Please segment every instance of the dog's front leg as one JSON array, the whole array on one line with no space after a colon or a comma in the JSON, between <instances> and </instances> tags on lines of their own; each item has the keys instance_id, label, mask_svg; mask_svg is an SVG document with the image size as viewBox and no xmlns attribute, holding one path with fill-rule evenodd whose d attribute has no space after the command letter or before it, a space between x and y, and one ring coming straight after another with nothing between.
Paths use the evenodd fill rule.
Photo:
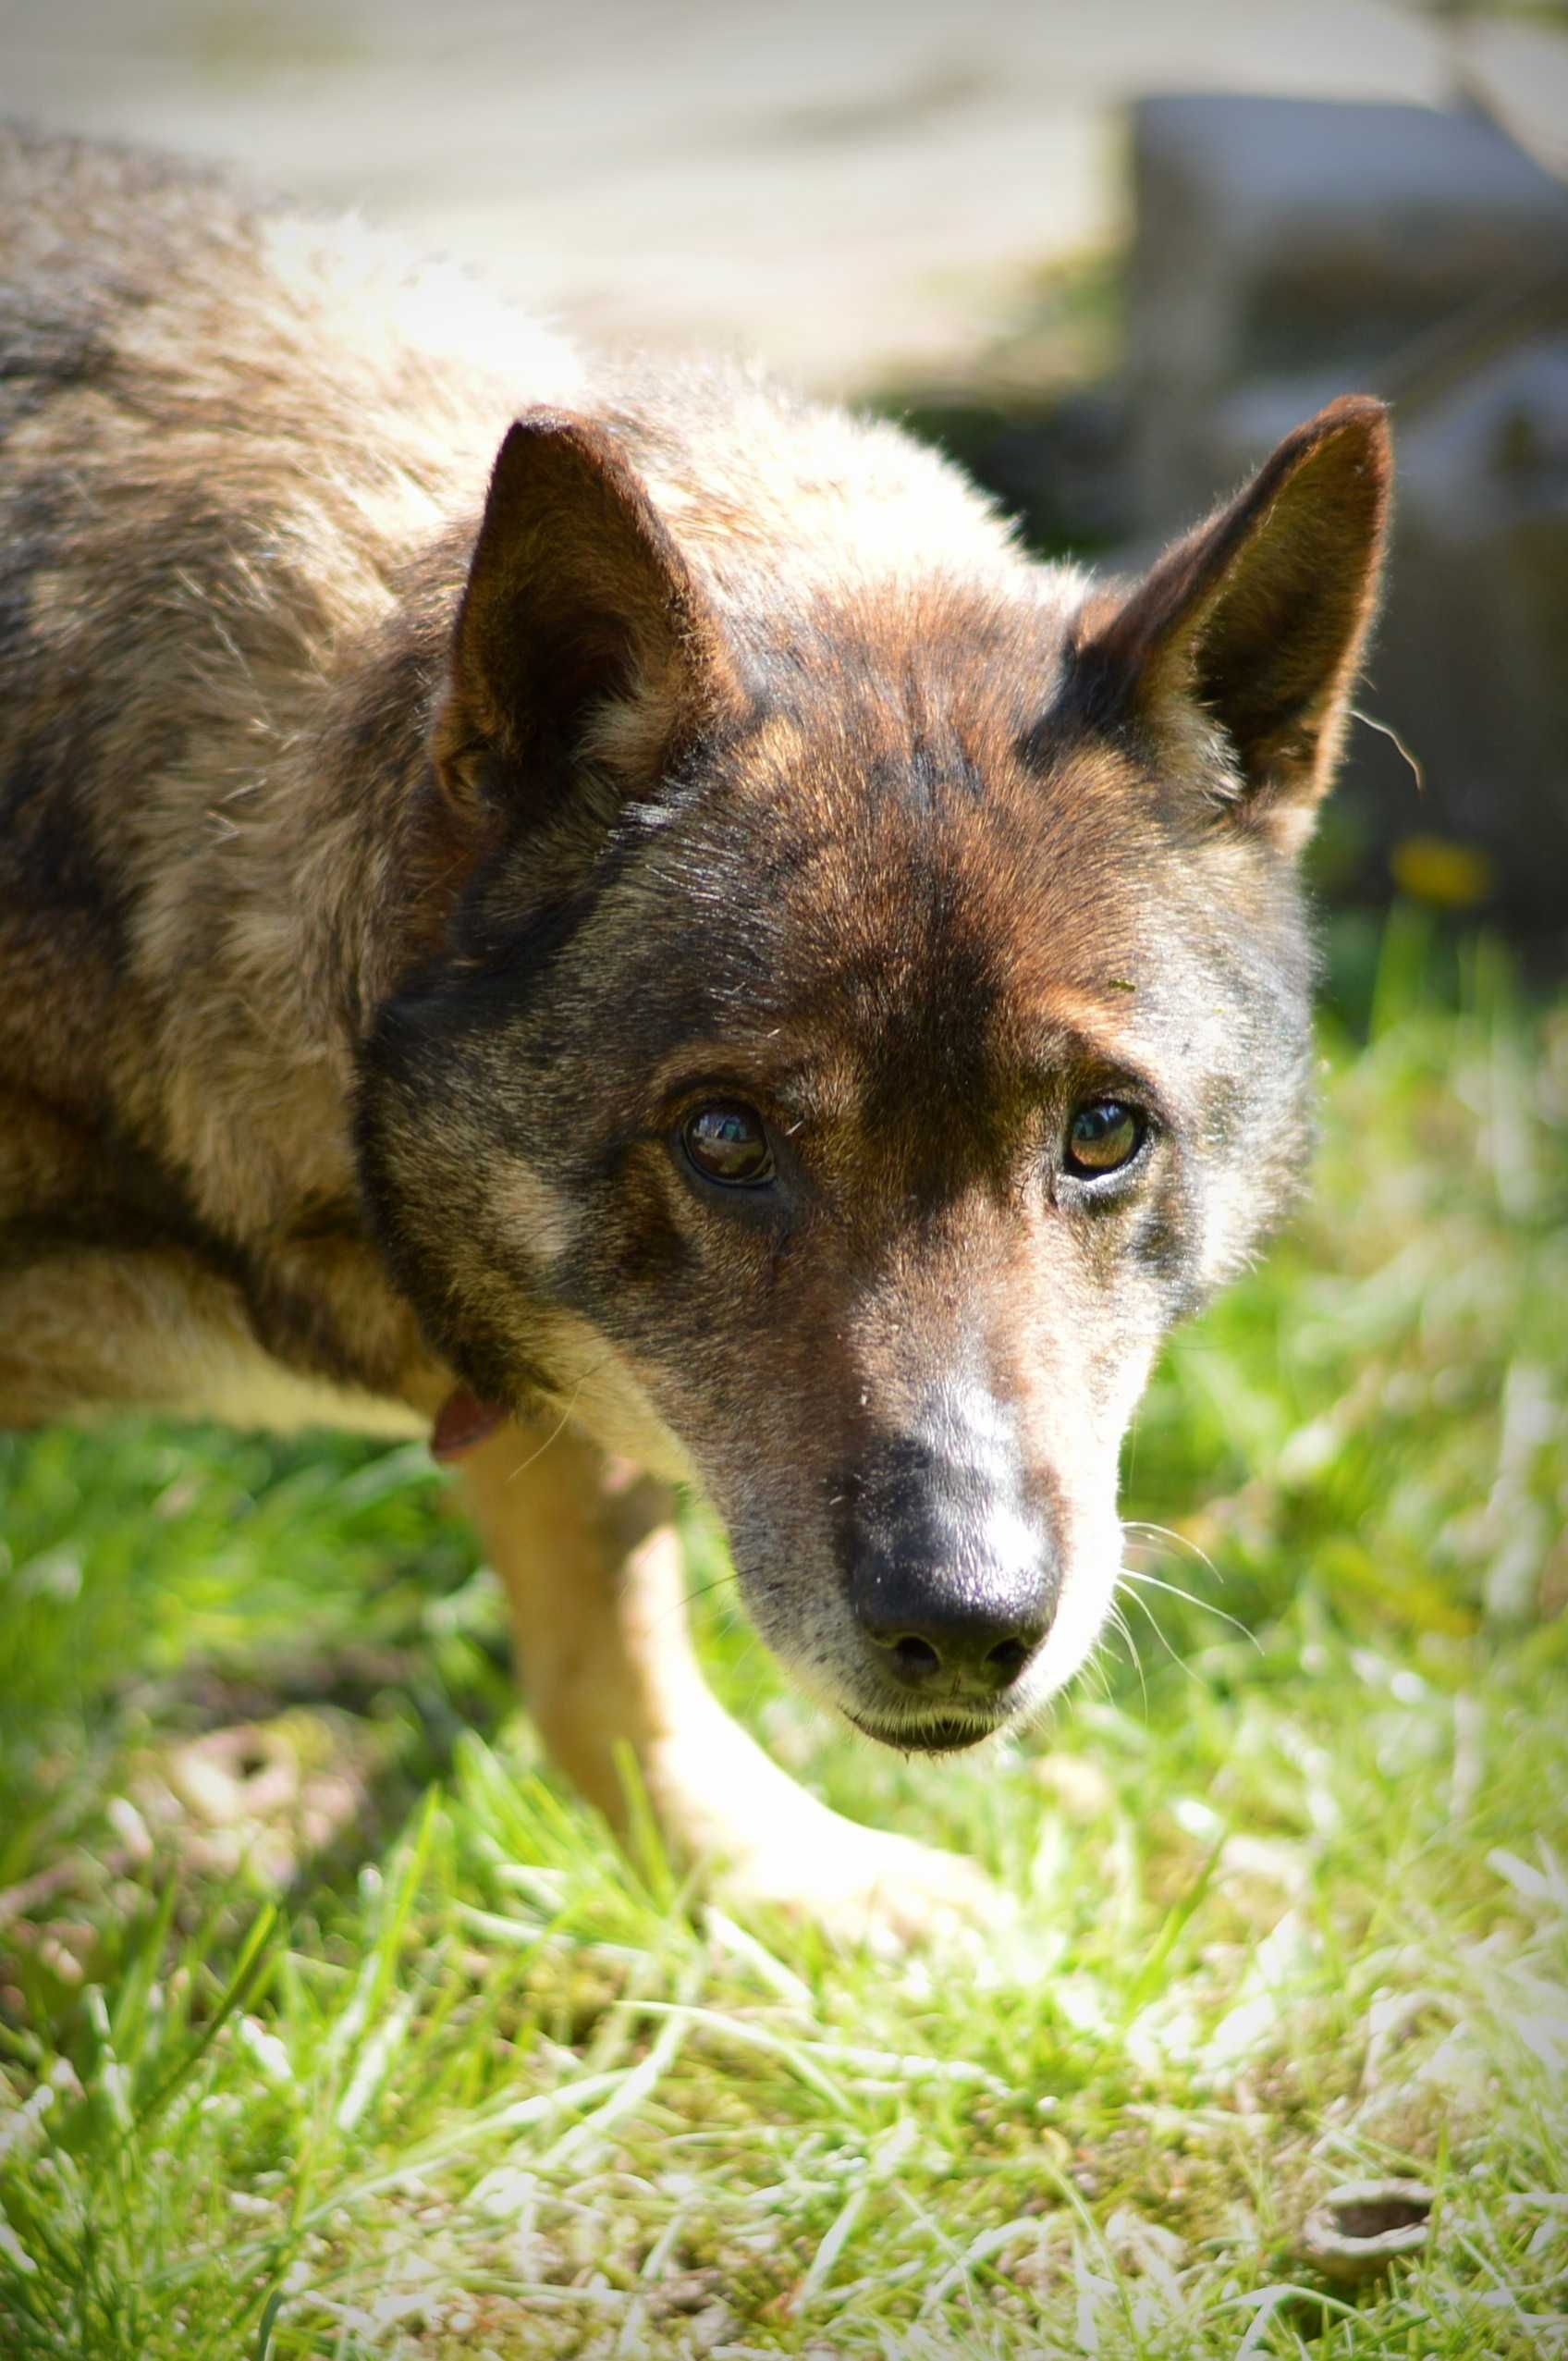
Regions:
<instances>
[{"instance_id":1,"label":"dog's front leg","mask_svg":"<svg viewBox=\"0 0 1568 2361\"><path fill-rule=\"evenodd\" d=\"M725 1713L702 1679L688 1634L680 1557L668 1490L565 1430L552 1433L508 1423L461 1455L459 1478L489 1556L508 1594L521 1679L551 1757L620 1831L629 1816L623 1750L629 1750L671 1857L739 1902L780 1905L849 1938L915 1938L998 1915L1001 1898L971 1863L844 1820L797 1787Z\"/></svg>"}]
</instances>

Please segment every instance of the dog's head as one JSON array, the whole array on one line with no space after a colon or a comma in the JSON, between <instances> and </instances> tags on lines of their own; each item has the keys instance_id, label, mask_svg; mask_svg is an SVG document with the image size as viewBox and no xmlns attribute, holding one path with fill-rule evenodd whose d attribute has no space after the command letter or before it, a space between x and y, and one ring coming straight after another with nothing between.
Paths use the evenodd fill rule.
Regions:
<instances>
[{"instance_id":1,"label":"dog's head","mask_svg":"<svg viewBox=\"0 0 1568 2361\"><path fill-rule=\"evenodd\" d=\"M1122 594L1028 566L969 576L935 550L923 578L769 602L754 565L726 576L721 517L678 540L610 433L553 414L521 421L501 452L462 603L433 758L447 805L475 844L442 951L386 1005L365 1052L361 1127L366 1183L386 1247L437 1344L479 1395L571 1413L608 1443L698 1479L728 1521L744 1599L778 1654L864 1729L907 1748L960 1746L1041 1700L1082 1663L1120 1571L1118 1449L1161 1334L1241 1261L1288 1196L1305 1150L1309 971L1294 861L1330 775L1376 592L1390 471L1381 408L1347 400L1296 431L1242 495Z\"/></svg>"}]
</instances>

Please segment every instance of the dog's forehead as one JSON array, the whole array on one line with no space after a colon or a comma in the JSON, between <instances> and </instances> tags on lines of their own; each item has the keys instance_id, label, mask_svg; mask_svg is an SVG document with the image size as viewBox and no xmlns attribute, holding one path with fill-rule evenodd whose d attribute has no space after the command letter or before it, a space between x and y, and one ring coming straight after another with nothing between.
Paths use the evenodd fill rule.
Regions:
<instances>
[{"instance_id":1,"label":"dog's forehead","mask_svg":"<svg viewBox=\"0 0 1568 2361\"><path fill-rule=\"evenodd\" d=\"M1028 743L1022 697L938 696L919 681L902 694L768 717L737 759L697 864L717 976L731 954L748 966L748 1001L755 1019L904 1072L972 1064L983 1045L991 1061L1028 1063L1051 1030L1065 1027L1121 1038L1133 1015L1134 968L1145 966L1156 932L1139 880L1171 863L1147 783L1109 745L1085 738L1042 763Z\"/></svg>"}]
</instances>

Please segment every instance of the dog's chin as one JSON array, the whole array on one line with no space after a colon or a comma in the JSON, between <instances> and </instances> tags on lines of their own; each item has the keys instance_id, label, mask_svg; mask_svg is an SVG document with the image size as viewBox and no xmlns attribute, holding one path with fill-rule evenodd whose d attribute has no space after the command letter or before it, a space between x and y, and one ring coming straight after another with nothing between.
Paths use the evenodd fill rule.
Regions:
<instances>
[{"instance_id":1,"label":"dog's chin","mask_svg":"<svg viewBox=\"0 0 1568 2361\"><path fill-rule=\"evenodd\" d=\"M996 1735L1005 1725L1004 1720L948 1717L875 1718L843 1707L846 1716L860 1733L877 1743L907 1754L944 1755L963 1752Z\"/></svg>"}]
</instances>

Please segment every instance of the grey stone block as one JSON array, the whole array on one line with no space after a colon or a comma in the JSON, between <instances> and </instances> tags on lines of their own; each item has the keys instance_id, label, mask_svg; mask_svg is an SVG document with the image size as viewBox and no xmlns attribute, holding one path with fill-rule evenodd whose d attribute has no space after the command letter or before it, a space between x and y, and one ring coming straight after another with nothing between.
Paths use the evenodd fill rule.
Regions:
<instances>
[{"instance_id":1,"label":"grey stone block","mask_svg":"<svg viewBox=\"0 0 1568 2361\"><path fill-rule=\"evenodd\" d=\"M1391 580L1363 707L1399 732L1423 766L1424 795L1388 744L1357 730L1348 758L1343 802L1364 847L1355 882L1377 891L1393 875L1419 884L1408 840L1432 837L1473 849L1492 879L1491 908L1524 932L1568 949L1568 192L1484 119L1422 109L1231 97L1145 101L1135 120L1138 214L1129 337L1133 494L1142 536L1166 532L1231 488L1290 427L1341 390L1378 389L1393 397L1399 473ZM1441 864L1427 871L1440 899Z\"/></svg>"},{"instance_id":2,"label":"grey stone block","mask_svg":"<svg viewBox=\"0 0 1568 2361\"><path fill-rule=\"evenodd\" d=\"M1339 390L1375 381L1394 353L1512 281L1524 281L1568 257L1568 191L1482 116L1415 106L1178 93L1142 100L1133 114L1135 227L1132 269L1129 364L1133 409L1134 497L1142 526L1160 529L1211 495L1227 456L1215 419L1225 395L1253 376L1321 375Z\"/></svg>"}]
</instances>

